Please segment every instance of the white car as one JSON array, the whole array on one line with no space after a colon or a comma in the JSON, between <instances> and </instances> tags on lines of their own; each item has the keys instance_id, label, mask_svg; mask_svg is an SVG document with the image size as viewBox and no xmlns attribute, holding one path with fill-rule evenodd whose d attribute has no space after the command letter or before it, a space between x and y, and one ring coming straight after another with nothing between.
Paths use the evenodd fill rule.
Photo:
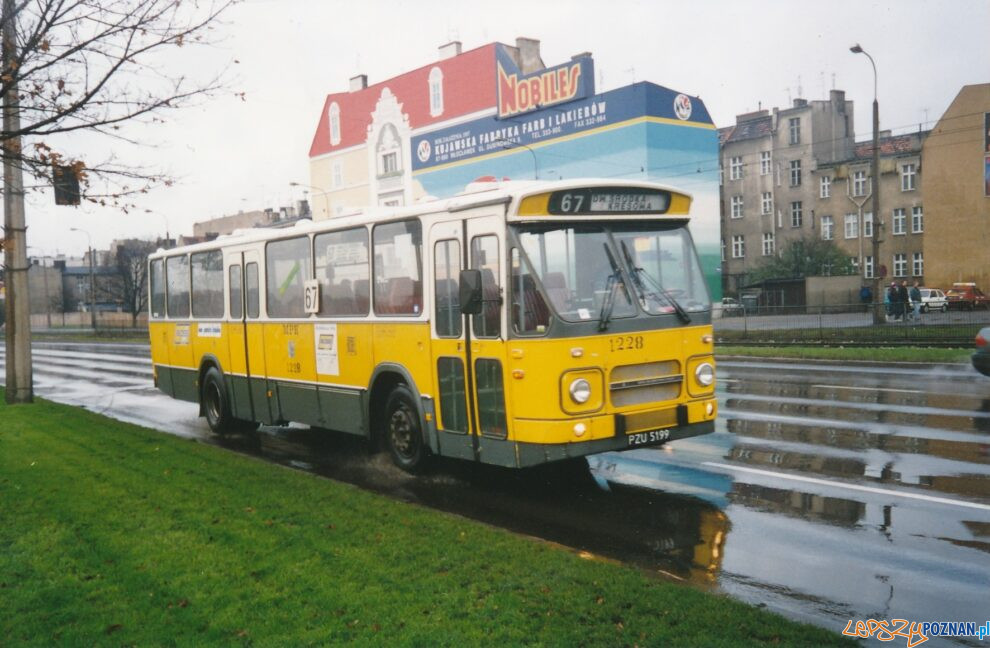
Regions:
<instances>
[{"instance_id":1,"label":"white car","mask_svg":"<svg viewBox=\"0 0 990 648\"><path fill-rule=\"evenodd\" d=\"M724 317L735 316L741 316L744 312L744 306L737 300L726 296L722 301L722 313Z\"/></svg>"},{"instance_id":2,"label":"white car","mask_svg":"<svg viewBox=\"0 0 990 648\"><path fill-rule=\"evenodd\" d=\"M948 309L948 305L945 294L940 289L920 288L922 306L920 311L925 312L933 310L938 310L944 312Z\"/></svg>"}]
</instances>

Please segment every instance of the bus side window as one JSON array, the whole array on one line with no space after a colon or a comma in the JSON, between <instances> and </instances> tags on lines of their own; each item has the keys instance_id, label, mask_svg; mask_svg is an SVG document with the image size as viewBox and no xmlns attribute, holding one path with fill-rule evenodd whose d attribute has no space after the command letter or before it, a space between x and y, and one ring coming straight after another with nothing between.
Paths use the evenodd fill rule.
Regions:
<instances>
[{"instance_id":1,"label":"bus side window","mask_svg":"<svg viewBox=\"0 0 990 648\"><path fill-rule=\"evenodd\" d=\"M420 315L423 303L421 272L422 267L421 226L417 219L375 226L373 234L375 264L374 268L375 278L373 293L374 308L375 314L400 315Z\"/></svg>"},{"instance_id":2,"label":"bus side window","mask_svg":"<svg viewBox=\"0 0 990 648\"><path fill-rule=\"evenodd\" d=\"M188 318L190 311L189 290L190 276L188 255L169 257L166 262L166 291L167 313L170 318Z\"/></svg>"},{"instance_id":3,"label":"bus side window","mask_svg":"<svg viewBox=\"0 0 990 648\"><path fill-rule=\"evenodd\" d=\"M367 291L369 272L368 237L367 229L361 228L321 234L315 237L316 279L321 283L321 302L319 314L323 316L343 316L366 315L368 311Z\"/></svg>"},{"instance_id":4,"label":"bus side window","mask_svg":"<svg viewBox=\"0 0 990 648\"><path fill-rule=\"evenodd\" d=\"M257 319L260 315L260 307L259 270L257 262L251 262L246 265L245 272L246 296L247 316L252 319Z\"/></svg>"},{"instance_id":5,"label":"bus side window","mask_svg":"<svg viewBox=\"0 0 990 648\"><path fill-rule=\"evenodd\" d=\"M310 241L307 236L272 242L266 246L266 258L267 312L270 317L301 318L306 317L304 310L304 282L309 279L312 266L310 255Z\"/></svg>"},{"instance_id":6,"label":"bus side window","mask_svg":"<svg viewBox=\"0 0 990 648\"><path fill-rule=\"evenodd\" d=\"M218 319L223 317L224 312L223 293L223 263L221 251L216 250L207 252L191 254L192 282L192 314L194 318Z\"/></svg>"},{"instance_id":7,"label":"bus side window","mask_svg":"<svg viewBox=\"0 0 990 648\"><path fill-rule=\"evenodd\" d=\"M435 315L437 335L441 337L460 337L462 328L462 316L460 312L459 293L460 246L458 241L453 239L436 242L435 247Z\"/></svg>"},{"instance_id":8,"label":"bus side window","mask_svg":"<svg viewBox=\"0 0 990 648\"><path fill-rule=\"evenodd\" d=\"M165 317L165 283L164 262L161 258L151 261L150 270L150 316L154 319L160 319Z\"/></svg>"},{"instance_id":9,"label":"bus side window","mask_svg":"<svg viewBox=\"0 0 990 648\"><path fill-rule=\"evenodd\" d=\"M240 265L231 265L229 268L229 307L231 320L241 320L243 316L242 284L242 271Z\"/></svg>"}]
</instances>

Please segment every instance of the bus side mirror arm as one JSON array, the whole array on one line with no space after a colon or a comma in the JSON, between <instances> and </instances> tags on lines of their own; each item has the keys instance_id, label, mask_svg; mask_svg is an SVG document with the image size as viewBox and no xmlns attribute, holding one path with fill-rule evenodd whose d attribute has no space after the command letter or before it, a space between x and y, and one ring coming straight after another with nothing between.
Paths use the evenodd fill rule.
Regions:
<instances>
[{"instance_id":1,"label":"bus side mirror arm","mask_svg":"<svg viewBox=\"0 0 990 648\"><path fill-rule=\"evenodd\" d=\"M478 269L461 270L459 277L459 300L461 313L467 315L476 315L482 313L483 303L483 295L481 273Z\"/></svg>"}]
</instances>

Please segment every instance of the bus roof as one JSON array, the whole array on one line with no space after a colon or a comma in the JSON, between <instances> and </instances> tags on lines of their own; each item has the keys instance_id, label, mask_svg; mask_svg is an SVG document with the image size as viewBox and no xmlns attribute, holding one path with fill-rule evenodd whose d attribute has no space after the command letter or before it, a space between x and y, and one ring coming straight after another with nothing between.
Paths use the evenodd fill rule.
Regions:
<instances>
[{"instance_id":1,"label":"bus roof","mask_svg":"<svg viewBox=\"0 0 990 648\"><path fill-rule=\"evenodd\" d=\"M603 178L582 178L566 180L546 181L476 181L466 186L465 191L448 198L439 199L427 197L410 206L359 208L345 214L317 221L302 220L287 228L262 227L236 230L231 234L222 235L213 240L168 249L160 248L148 257L155 258L174 254L212 250L227 246L246 244L291 237L297 235L337 230L354 226L378 223L431 214L456 212L493 204L511 204L509 215L514 214L522 200L528 196L569 189L592 187L632 187L664 190L691 200L693 195L673 187L648 181L622 180Z\"/></svg>"}]
</instances>

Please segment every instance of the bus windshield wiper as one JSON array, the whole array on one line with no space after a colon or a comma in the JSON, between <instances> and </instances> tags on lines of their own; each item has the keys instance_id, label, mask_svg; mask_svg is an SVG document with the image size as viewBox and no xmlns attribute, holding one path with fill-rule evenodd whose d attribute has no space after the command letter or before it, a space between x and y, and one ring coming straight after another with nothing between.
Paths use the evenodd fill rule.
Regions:
<instances>
[{"instance_id":1,"label":"bus windshield wiper","mask_svg":"<svg viewBox=\"0 0 990 648\"><path fill-rule=\"evenodd\" d=\"M607 277L606 292L602 305L599 317L599 323L598 330L601 332L607 330L611 317L614 306L614 298L616 290L621 280L621 271L606 241L603 246L613 272Z\"/></svg>"},{"instance_id":2,"label":"bus windshield wiper","mask_svg":"<svg viewBox=\"0 0 990 648\"><path fill-rule=\"evenodd\" d=\"M643 300L652 298L656 301L661 301L660 296L673 307L679 318L686 324L691 322L691 318L675 298L660 283L641 267L635 265L634 261L624 239L620 245L625 261L632 270L632 278L637 291ZM644 276L652 284L654 291L647 290L643 280Z\"/></svg>"}]
</instances>

